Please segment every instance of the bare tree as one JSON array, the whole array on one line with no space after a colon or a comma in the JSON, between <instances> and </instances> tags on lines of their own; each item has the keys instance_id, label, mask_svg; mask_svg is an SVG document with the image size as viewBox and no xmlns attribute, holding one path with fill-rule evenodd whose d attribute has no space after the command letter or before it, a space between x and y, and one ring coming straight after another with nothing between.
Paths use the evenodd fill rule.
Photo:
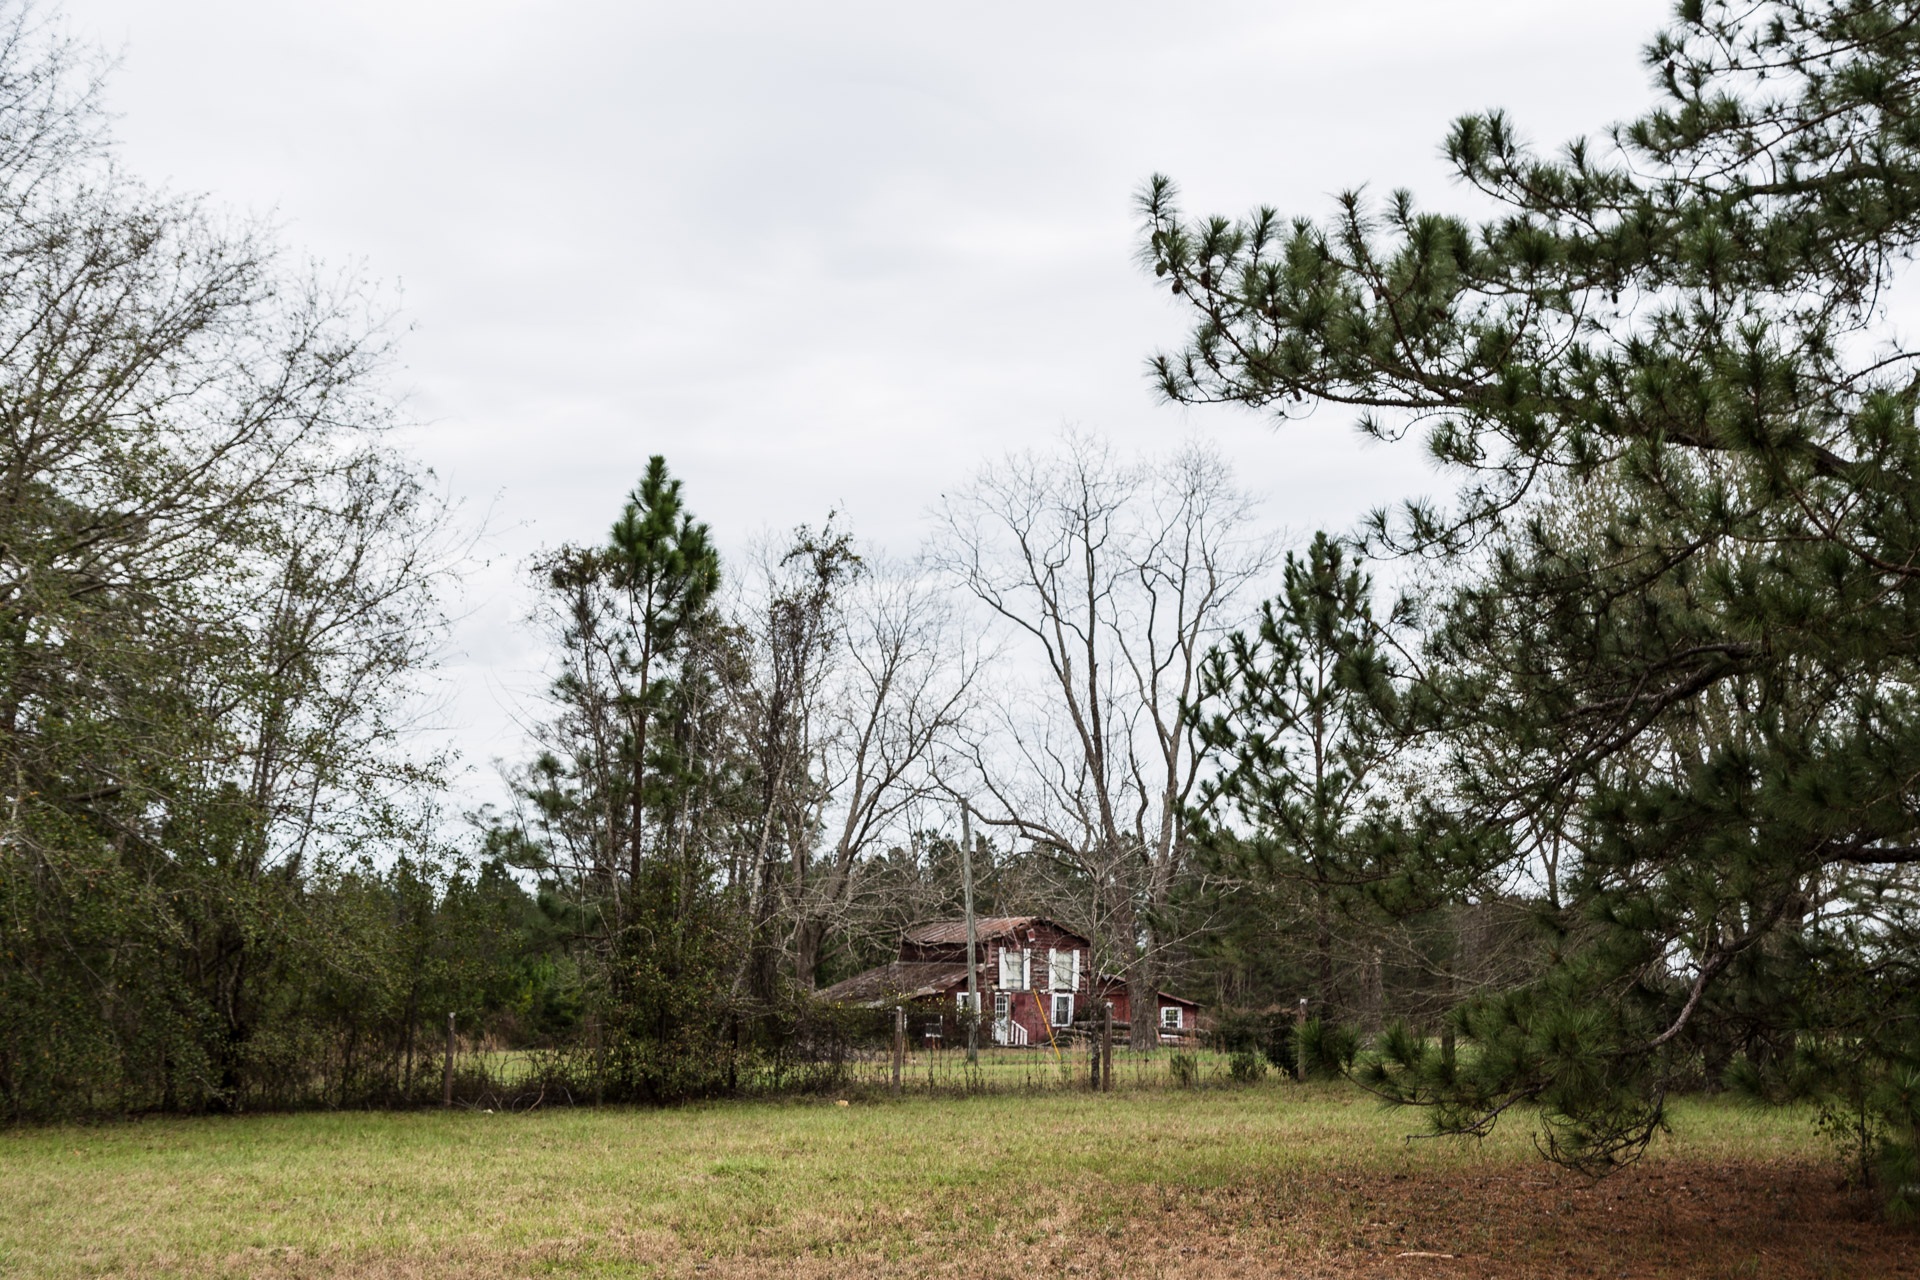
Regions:
<instances>
[{"instance_id":1,"label":"bare tree","mask_svg":"<svg viewBox=\"0 0 1920 1280\"><path fill-rule=\"evenodd\" d=\"M811 863L824 784L817 767L826 718L824 708L830 664L841 643L843 593L864 569L849 532L835 529L831 515L821 531L800 527L790 547L776 554L764 548L759 558L760 600L742 609L743 626L755 649L754 670L743 709L758 774L759 806L757 829L736 879L746 887L751 940L741 978L762 1001L775 996L782 953L791 938L794 906Z\"/></svg>"},{"instance_id":2,"label":"bare tree","mask_svg":"<svg viewBox=\"0 0 1920 1280\"><path fill-rule=\"evenodd\" d=\"M815 863L796 867L795 977L802 986L812 987L822 944L829 930L844 923L856 865L888 839L901 834L902 819L933 789L935 759L966 712L976 666L942 596L910 565L874 562L850 592L843 615L827 710L828 730L821 747L817 829L823 834Z\"/></svg>"},{"instance_id":3,"label":"bare tree","mask_svg":"<svg viewBox=\"0 0 1920 1280\"><path fill-rule=\"evenodd\" d=\"M1204 768L1195 733L1199 667L1208 648L1239 620L1242 596L1273 562L1272 544L1253 528L1254 508L1216 452L1192 444L1159 461L1123 462L1093 438L1071 434L1052 452L1009 455L944 502L936 562L1009 630L1016 650L1033 658L1030 687L1007 689L991 731L973 739L972 756L980 817L1058 856L1087 887L1082 918L1128 981L1135 1045L1155 1043L1152 1012L1167 950L1176 938L1169 910L1188 853L1180 819Z\"/></svg>"},{"instance_id":4,"label":"bare tree","mask_svg":"<svg viewBox=\"0 0 1920 1280\"><path fill-rule=\"evenodd\" d=\"M811 989L829 931L845 924L857 866L890 838L903 837L908 810L933 787L934 760L965 711L975 667L953 624L951 609L915 565L859 557L848 534L800 529L792 548L762 568L767 591L755 630L762 656L753 712L761 771L762 823L748 876L759 953L753 963L755 986L770 993L777 949L789 954L795 981Z\"/></svg>"}]
</instances>

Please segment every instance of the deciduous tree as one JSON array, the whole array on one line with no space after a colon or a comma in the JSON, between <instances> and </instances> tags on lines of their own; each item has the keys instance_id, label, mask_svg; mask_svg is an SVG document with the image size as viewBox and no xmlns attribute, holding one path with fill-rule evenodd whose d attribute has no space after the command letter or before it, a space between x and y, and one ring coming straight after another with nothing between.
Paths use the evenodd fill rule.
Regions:
<instances>
[{"instance_id":1,"label":"deciduous tree","mask_svg":"<svg viewBox=\"0 0 1920 1280\"><path fill-rule=\"evenodd\" d=\"M1197 730L1201 665L1208 650L1239 619L1245 590L1269 564L1267 544L1252 528L1252 505L1218 456L1194 445L1147 465L1124 464L1092 439L1071 436L1058 450L1015 455L985 469L944 503L935 561L1007 629L1009 650L1032 663L1031 683L1008 682L994 730L977 738L972 757L982 819L1055 856L1091 893L1074 914L1126 976L1133 1009L1153 1009L1168 949L1181 935L1171 909L1190 852L1181 818L1204 772ZM1158 1031L1144 1015L1131 1021L1135 1045L1155 1045Z\"/></svg>"},{"instance_id":2,"label":"deciduous tree","mask_svg":"<svg viewBox=\"0 0 1920 1280\"><path fill-rule=\"evenodd\" d=\"M403 740L409 698L439 636L438 596L455 547L423 471L385 439L398 416L379 386L386 345L364 290L292 267L264 236L230 227L196 201L149 191L115 167L97 98L96 63L23 4L0 5L0 780L0 929L0 1106L17 1114L108 1105L236 1105L272 1073L260 1046L265 1022L288 1009L288 977L372 956L307 909L359 858L417 848L431 824L432 767Z\"/></svg>"}]
</instances>

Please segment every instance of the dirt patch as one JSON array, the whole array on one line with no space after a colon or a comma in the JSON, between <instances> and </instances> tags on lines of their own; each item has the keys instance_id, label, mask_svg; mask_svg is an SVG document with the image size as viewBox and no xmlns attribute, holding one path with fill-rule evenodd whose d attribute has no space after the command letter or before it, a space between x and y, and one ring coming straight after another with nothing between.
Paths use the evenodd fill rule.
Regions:
<instances>
[{"instance_id":1,"label":"dirt patch","mask_svg":"<svg viewBox=\"0 0 1920 1280\"><path fill-rule=\"evenodd\" d=\"M1280 1183L1194 1198L1165 1217L1193 1224L1198 1238L1186 1244L1202 1257L1260 1239L1262 1220L1290 1275L1512 1278L1558 1276L1705 1278L1760 1276L1786 1278L1920 1277L1920 1232L1881 1222L1870 1199L1840 1187L1831 1165L1807 1163L1652 1163L1595 1181L1546 1167L1500 1169L1480 1175L1361 1174L1307 1185Z\"/></svg>"},{"instance_id":2,"label":"dirt patch","mask_svg":"<svg viewBox=\"0 0 1920 1280\"><path fill-rule=\"evenodd\" d=\"M960 1242L947 1237L881 1253L855 1247L790 1257L771 1239L767 1251L709 1255L657 1235L550 1240L518 1252L456 1247L432 1257L305 1257L254 1253L212 1269L213 1274L271 1277L382 1277L673 1276L696 1280L842 1280L847 1276L963 1276L971 1280L1029 1280L1036 1274L1091 1280L1226 1280L1230 1278L1467 1280L1560 1277L1823 1280L1872 1280L1920 1277L1920 1232L1879 1222L1866 1200L1837 1186L1832 1166L1808 1164L1689 1164L1662 1161L1597 1182L1537 1167L1451 1175L1381 1173L1269 1182L1233 1189L1153 1188L1126 1204L1036 1217L1028 1232Z\"/></svg>"}]
</instances>

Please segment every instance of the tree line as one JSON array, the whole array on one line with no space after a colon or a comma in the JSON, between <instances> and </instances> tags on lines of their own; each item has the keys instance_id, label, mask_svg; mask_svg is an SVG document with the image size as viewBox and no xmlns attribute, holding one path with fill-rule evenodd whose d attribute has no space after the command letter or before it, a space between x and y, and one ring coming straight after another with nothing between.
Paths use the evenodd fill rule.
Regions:
<instances>
[{"instance_id":1,"label":"tree line","mask_svg":"<svg viewBox=\"0 0 1920 1280\"><path fill-rule=\"evenodd\" d=\"M449 1010L476 1041L536 1048L596 1098L670 1100L789 1078L853 1031L814 991L888 957L907 924L957 913L964 842L982 911L1044 912L1082 933L1140 1001L1169 986L1207 1001L1228 1040L1273 1050L1304 998L1317 1060L1460 1134L1528 1114L1552 1158L1593 1170L1636 1157L1691 1087L1810 1102L1897 1206L1920 1184L1920 976L1915 969L1920 383L1887 310L1920 233L1920 6L1883 0L1683 1L1646 54L1664 101L1642 117L1543 155L1498 111L1457 121L1445 154L1488 215L1429 213L1408 193L1342 195L1331 216L1190 217L1166 177L1141 192L1141 261L1189 312L1189 336L1151 366L1169 401L1250 405L1283 421L1311 405L1349 406L1380 440L1420 436L1457 491L1286 547L1218 456L1198 444L1136 459L1082 434L989 462L939 502L925 549L903 560L862 543L835 513L729 558L662 456L608 509L604 536L545 552L529 570L552 673L534 736L497 803L449 839L444 765L411 747L459 526L420 468L390 444L380 319L357 284L295 268L267 241L129 178L112 163L91 55L13 5L0 48L0 567L0 932L0 1110L11 1116L405 1102L430 1094L423 1048Z\"/></svg>"}]
</instances>

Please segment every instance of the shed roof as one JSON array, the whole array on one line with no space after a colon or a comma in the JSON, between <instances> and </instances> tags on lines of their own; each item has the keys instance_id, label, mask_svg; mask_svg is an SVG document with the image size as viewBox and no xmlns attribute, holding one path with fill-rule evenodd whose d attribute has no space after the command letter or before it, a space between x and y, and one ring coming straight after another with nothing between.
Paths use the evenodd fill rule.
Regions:
<instances>
[{"instance_id":1,"label":"shed roof","mask_svg":"<svg viewBox=\"0 0 1920 1280\"><path fill-rule=\"evenodd\" d=\"M966 965L938 962L909 962L895 961L848 978L817 993L820 999L842 1003L880 1004L898 999L919 999L935 996L966 980Z\"/></svg>"},{"instance_id":2,"label":"shed roof","mask_svg":"<svg viewBox=\"0 0 1920 1280\"><path fill-rule=\"evenodd\" d=\"M1124 974L1104 973L1099 977L1098 990L1108 992L1127 990L1127 982ZM1201 1007L1198 1001L1179 996L1164 990L1157 990L1155 994L1162 999L1178 1004L1196 1009Z\"/></svg>"}]
</instances>

